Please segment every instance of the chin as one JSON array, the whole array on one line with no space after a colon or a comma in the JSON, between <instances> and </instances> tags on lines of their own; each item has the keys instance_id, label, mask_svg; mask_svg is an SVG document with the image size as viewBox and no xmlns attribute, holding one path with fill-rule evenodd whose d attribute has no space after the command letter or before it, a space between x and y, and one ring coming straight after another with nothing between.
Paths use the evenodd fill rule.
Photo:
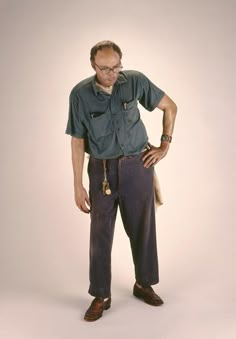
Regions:
<instances>
[{"instance_id":1,"label":"chin","mask_svg":"<svg viewBox=\"0 0 236 339\"><path fill-rule=\"evenodd\" d=\"M116 82L117 78L109 80L106 82L110 85L114 84Z\"/></svg>"}]
</instances>

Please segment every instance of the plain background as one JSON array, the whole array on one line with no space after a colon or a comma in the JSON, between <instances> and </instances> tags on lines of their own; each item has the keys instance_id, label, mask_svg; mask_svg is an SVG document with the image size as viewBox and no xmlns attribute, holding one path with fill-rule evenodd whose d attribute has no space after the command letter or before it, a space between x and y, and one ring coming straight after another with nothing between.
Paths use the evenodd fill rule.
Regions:
<instances>
[{"instance_id":1,"label":"plain background","mask_svg":"<svg viewBox=\"0 0 236 339\"><path fill-rule=\"evenodd\" d=\"M0 2L1 74L0 92L1 102L1 187L0 270L0 338L9 339L67 339L97 337L109 338L132 337L138 338L183 339L188 338L227 339L236 338L235 249L235 74L235 1L228 0L129 1L59 1L9 0ZM92 298L88 295L88 262L89 216L80 213L74 203L70 143L70 137L65 134L68 112L68 97L73 85L94 73L89 62L89 50L96 42L105 39L114 40L122 48L124 69L135 69L143 72L178 104L178 112L173 139L169 153L156 167L165 204L157 210L157 235L160 271L160 283L154 287L166 302L161 308L153 308L132 297L134 275L129 243L118 216L113 249L112 309L106 312L101 320L93 324L84 323L83 315ZM161 133L162 112L157 109L150 113L140 108L151 142L158 146ZM85 167L84 184L89 186Z\"/></svg>"}]
</instances>

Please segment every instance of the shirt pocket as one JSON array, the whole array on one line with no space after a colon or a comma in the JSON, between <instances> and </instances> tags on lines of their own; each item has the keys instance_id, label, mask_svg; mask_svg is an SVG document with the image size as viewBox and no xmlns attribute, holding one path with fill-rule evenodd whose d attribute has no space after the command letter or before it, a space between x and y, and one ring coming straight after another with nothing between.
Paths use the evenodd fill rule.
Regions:
<instances>
[{"instance_id":1,"label":"shirt pocket","mask_svg":"<svg viewBox=\"0 0 236 339\"><path fill-rule=\"evenodd\" d=\"M130 123L131 125L138 121L140 118L139 110L138 109L137 101L136 99L129 102L123 102L123 111L125 120L129 127Z\"/></svg>"},{"instance_id":2,"label":"shirt pocket","mask_svg":"<svg viewBox=\"0 0 236 339\"><path fill-rule=\"evenodd\" d=\"M108 135L111 134L112 130L112 122L110 117L108 113L106 112L94 112L89 114L91 118L90 120L91 134L96 138L94 139L98 139L100 138Z\"/></svg>"},{"instance_id":3,"label":"shirt pocket","mask_svg":"<svg viewBox=\"0 0 236 339\"><path fill-rule=\"evenodd\" d=\"M132 100L132 101L125 103L124 102L124 107L126 110L130 110L137 107L137 100Z\"/></svg>"}]
</instances>

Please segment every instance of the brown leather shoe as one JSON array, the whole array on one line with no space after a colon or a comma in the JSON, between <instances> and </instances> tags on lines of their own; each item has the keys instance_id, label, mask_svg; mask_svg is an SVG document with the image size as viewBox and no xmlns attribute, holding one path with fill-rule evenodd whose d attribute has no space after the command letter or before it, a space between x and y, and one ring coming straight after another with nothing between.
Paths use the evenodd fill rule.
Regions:
<instances>
[{"instance_id":1,"label":"brown leather shoe","mask_svg":"<svg viewBox=\"0 0 236 339\"><path fill-rule=\"evenodd\" d=\"M84 320L89 321L94 321L102 317L103 311L109 309L111 306L111 297L109 297L109 299L105 301L104 302L104 298L100 297L96 297L92 302L90 306L86 312L84 318Z\"/></svg>"},{"instance_id":2,"label":"brown leather shoe","mask_svg":"<svg viewBox=\"0 0 236 339\"><path fill-rule=\"evenodd\" d=\"M162 299L155 293L151 286L147 287L143 287L139 288L135 282L135 284L133 288L133 295L137 297L138 298L142 299L148 304L154 306L159 306L163 304L164 303Z\"/></svg>"}]
</instances>

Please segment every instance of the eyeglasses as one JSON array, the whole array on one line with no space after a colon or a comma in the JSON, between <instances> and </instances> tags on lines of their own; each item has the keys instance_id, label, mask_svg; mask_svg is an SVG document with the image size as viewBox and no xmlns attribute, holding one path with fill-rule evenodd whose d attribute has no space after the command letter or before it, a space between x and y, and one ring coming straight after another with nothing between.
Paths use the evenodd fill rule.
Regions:
<instances>
[{"instance_id":1,"label":"eyeglasses","mask_svg":"<svg viewBox=\"0 0 236 339\"><path fill-rule=\"evenodd\" d=\"M101 67L94 62L94 63L99 69L102 73L107 75L108 74L112 71L112 72L117 73L118 73L122 70L123 66L121 64L118 66L112 67L114 68L105 67Z\"/></svg>"}]
</instances>

